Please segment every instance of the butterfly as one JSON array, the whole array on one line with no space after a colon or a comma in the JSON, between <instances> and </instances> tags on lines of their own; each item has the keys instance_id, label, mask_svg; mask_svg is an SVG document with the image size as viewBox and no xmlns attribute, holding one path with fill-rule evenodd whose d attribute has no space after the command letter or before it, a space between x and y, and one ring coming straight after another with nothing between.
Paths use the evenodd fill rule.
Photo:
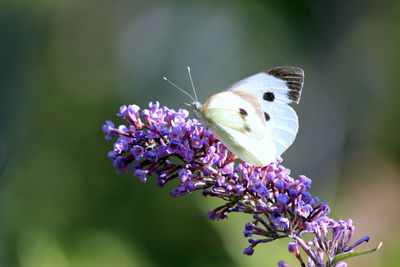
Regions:
<instances>
[{"instance_id":1,"label":"butterfly","mask_svg":"<svg viewBox=\"0 0 400 267\"><path fill-rule=\"evenodd\" d=\"M210 96L202 105L197 99L189 66L188 71L195 95L192 103L188 104L204 126L211 130L216 137L234 154L243 160L256 166L265 166L277 159L293 142L298 131L298 117L293 108L288 105L294 103L299 104L304 81L304 71L298 67L278 66L258 73L233 84L223 91ZM172 83L164 77L165 80L190 96L187 92Z\"/></svg>"}]
</instances>

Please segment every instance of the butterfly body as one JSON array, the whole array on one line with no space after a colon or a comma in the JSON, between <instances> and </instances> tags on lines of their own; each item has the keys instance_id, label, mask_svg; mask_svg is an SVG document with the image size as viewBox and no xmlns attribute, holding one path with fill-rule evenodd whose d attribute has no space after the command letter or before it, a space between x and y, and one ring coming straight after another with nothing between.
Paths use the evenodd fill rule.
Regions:
<instances>
[{"instance_id":1,"label":"butterfly body","mask_svg":"<svg viewBox=\"0 0 400 267\"><path fill-rule=\"evenodd\" d=\"M296 113L288 104L299 102L304 79L304 71L294 67L276 67L269 70L255 74L232 85L226 90L211 96L202 104L196 101L190 105L196 115L205 127L209 128L229 150L243 160L257 166L265 166L272 162L286 150L293 142L298 130L298 119Z\"/></svg>"}]
</instances>

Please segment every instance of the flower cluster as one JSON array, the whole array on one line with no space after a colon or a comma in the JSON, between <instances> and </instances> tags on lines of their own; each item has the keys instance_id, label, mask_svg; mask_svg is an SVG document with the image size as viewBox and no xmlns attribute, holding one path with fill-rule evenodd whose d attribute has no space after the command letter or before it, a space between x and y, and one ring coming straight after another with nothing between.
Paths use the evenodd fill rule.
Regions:
<instances>
[{"instance_id":1,"label":"flower cluster","mask_svg":"<svg viewBox=\"0 0 400 267\"><path fill-rule=\"evenodd\" d=\"M117 116L122 118L130 125L115 127L113 122L107 121L103 128L107 140L117 137L113 150L108 153L118 173L131 172L144 183L150 177L156 177L159 187L173 180L179 184L171 192L171 196L180 196L201 189L204 196L217 197L224 200L224 204L208 212L209 219L226 219L229 212L240 212L252 214L255 221L246 224L244 234L250 244L243 253L251 256L256 245L287 237L292 238L293 242L289 243L289 252L294 254L302 266L307 266L299 250L299 246L307 256L308 266L339 266L338 255L343 259L354 255L353 248L369 238L367 237L350 246L350 241L354 231L351 220L337 222L327 217L330 210L327 204L310 194L311 180L302 175L295 179L290 176L290 170L282 166L280 158L265 167L256 167L243 161L239 161L211 132L194 119L188 119L188 111L181 109L177 111L161 106L158 102L149 104L149 109L140 110L136 105L122 106ZM313 241L306 242L300 237L304 234L313 234ZM288 266L281 260L277 266ZM327 230L332 232L331 238Z\"/></svg>"}]
</instances>

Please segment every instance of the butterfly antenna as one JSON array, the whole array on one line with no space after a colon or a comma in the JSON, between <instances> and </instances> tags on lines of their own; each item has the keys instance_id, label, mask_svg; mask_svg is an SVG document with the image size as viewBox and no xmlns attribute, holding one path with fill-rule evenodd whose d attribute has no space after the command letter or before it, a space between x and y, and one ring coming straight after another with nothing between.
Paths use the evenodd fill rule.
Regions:
<instances>
[{"instance_id":1,"label":"butterfly antenna","mask_svg":"<svg viewBox=\"0 0 400 267\"><path fill-rule=\"evenodd\" d=\"M191 83L195 98L196 102L198 102L197 94L194 86L193 80L191 74L191 69L188 65L187 68L188 73Z\"/></svg>"},{"instance_id":2,"label":"butterfly antenna","mask_svg":"<svg viewBox=\"0 0 400 267\"><path fill-rule=\"evenodd\" d=\"M181 88L175 84L173 83L165 77L163 77L163 80L167 82L182 92L188 96L195 102L196 102L198 101L194 99L191 95Z\"/></svg>"}]
</instances>

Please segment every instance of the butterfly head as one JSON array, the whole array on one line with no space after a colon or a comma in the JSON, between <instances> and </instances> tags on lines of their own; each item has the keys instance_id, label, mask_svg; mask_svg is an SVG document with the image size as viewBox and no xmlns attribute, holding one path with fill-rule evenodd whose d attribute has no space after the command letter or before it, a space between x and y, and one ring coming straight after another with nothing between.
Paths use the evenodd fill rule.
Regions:
<instances>
[{"instance_id":1,"label":"butterfly head","mask_svg":"<svg viewBox=\"0 0 400 267\"><path fill-rule=\"evenodd\" d=\"M185 103L186 106L190 107L197 118L201 120L203 119L201 112L202 105L197 99L197 94L194 86L193 81L191 74L191 70L190 67L187 67L187 69L190 80L194 94L194 96L190 95L187 91L184 90L180 87L170 81L165 77L163 77L164 81L168 82L170 84L193 100L193 102L189 104L190 103Z\"/></svg>"},{"instance_id":2,"label":"butterfly head","mask_svg":"<svg viewBox=\"0 0 400 267\"><path fill-rule=\"evenodd\" d=\"M196 117L200 119L202 118L201 111L202 104L200 102L196 101L193 102L189 104L190 103L185 103L185 105L191 108Z\"/></svg>"}]
</instances>

